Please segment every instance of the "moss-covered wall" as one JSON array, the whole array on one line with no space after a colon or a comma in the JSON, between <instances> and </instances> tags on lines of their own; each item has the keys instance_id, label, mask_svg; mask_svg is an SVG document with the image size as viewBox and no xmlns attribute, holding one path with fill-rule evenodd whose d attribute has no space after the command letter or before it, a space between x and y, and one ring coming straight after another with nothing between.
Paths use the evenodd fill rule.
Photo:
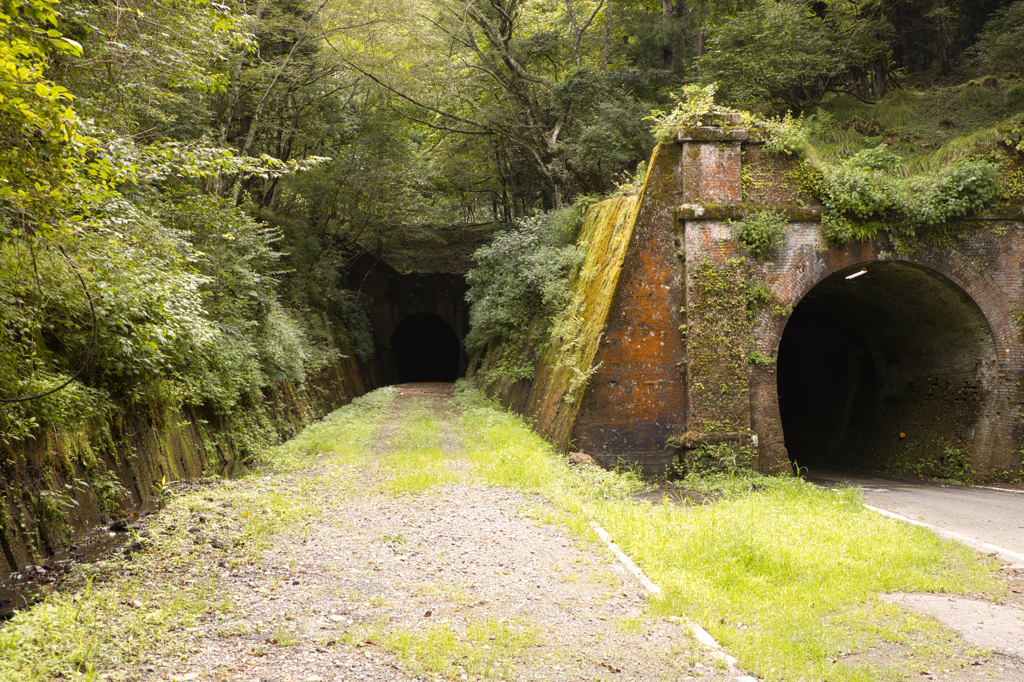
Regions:
<instances>
[{"instance_id":1,"label":"moss-covered wall","mask_svg":"<svg viewBox=\"0 0 1024 682\"><path fill-rule=\"evenodd\" d=\"M896 248L884 238L833 246L825 242L820 223L825 208L805 191L807 169L793 156L767 153L754 133L730 123L680 131L679 140L658 145L638 201L610 200L591 209L582 238L588 246L587 262L575 282L573 304L545 341L533 339L518 349L490 349L482 367L493 370L501 361L535 366L534 380L491 379L490 389L510 407L527 415L560 449L579 448L607 467L625 463L656 474L705 445L735 448L757 469L771 473L792 471L788 443L803 453L831 451L834 458L818 461L936 475L951 451L979 477L1019 476L1024 445L1024 230L1018 205L1001 214L964 221L962 235L945 243ZM783 245L757 258L742 250L734 223L766 207L788 217ZM795 362L780 368L780 347L789 332ZM791 388L789 418L780 400L780 387L788 382ZM791 418L814 409L832 409L823 419ZM803 302L809 324L789 323ZM865 267L871 272L848 285L845 276Z\"/></svg>"},{"instance_id":2,"label":"moss-covered wall","mask_svg":"<svg viewBox=\"0 0 1024 682\"><path fill-rule=\"evenodd\" d=\"M117 415L73 429L49 428L31 440L0 442L0 571L12 571L63 549L75 535L124 512L151 504L161 480L169 482L211 474L232 475L244 472L243 460L259 447L293 436L305 425L372 388L369 371L348 357L335 363L300 387L285 382L268 391L263 402L224 418L192 409L177 410L153 407Z\"/></svg>"},{"instance_id":3,"label":"moss-covered wall","mask_svg":"<svg viewBox=\"0 0 1024 682\"><path fill-rule=\"evenodd\" d=\"M635 225L638 197L617 197L589 207L578 240L587 249L584 261L572 279L570 304L541 339L534 331L539 324L536 320L530 321L523 346L515 348L492 348L474 369L478 382L507 406L530 417L538 431L564 451L568 446L587 385L593 382L595 359ZM519 365L523 359L536 365L533 380L518 380L509 376L494 375L498 364Z\"/></svg>"},{"instance_id":4,"label":"moss-covered wall","mask_svg":"<svg viewBox=\"0 0 1024 682\"><path fill-rule=\"evenodd\" d=\"M674 211L683 189L679 177L680 154L677 145L661 145L654 151L636 211L635 224L627 252L623 256L620 276L611 301L595 363L599 366L588 385L572 434L576 446L605 466L638 466L649 474L663 474L672 462L672 452L666 448L667 440L685 424L687 405L684 387L685 351L681 330L685 322L683 236L677 232Z\"/></svg>"},{"instance_id":5,"label":"moss-covered wall","mask_svg":"<svg viewBox=\"0 0 1024 682\"><path fill-rule=\"evenodd\" d=\"M586 391L601 382L610 367L595 358L602 343L607 343L607 319L623 268L623 264L636 224L637 197L621 197L606 201L592 208L587 216L579 239L588 245L585 261L572 282L572 298L568 309L556 319L538 360L536 374L526 401L525 412L535 419L538 428L563 450L567 449Z\"/></svg>"},{"instance_id":6,"label":"moss-covered wall","mask_svg":"<svg viewBox=\"0 0 1024 682\"><path fill-rule=\"evenodd\" d=\"M491 348L481 362L472 364L479 382L507 406L528 416L538 430L561 450L575 449L585 451L605 466L638 465L650 473L664 473L674 456L665 443L685 423L686 401L682 379L684 352L681 330L684 320L682 241L674 229L674 213L681 189L677 177L679 158L675 145L662 145L655 151L639 196L612 198L589 208L578 242L586 248L586 260L572 280L572 300L542 340L529 333L522 348ZM535 365L533 380L519 380L506 376L494 376L498 364L519 365L525 360Z\"/></svg>"}]
</instances>

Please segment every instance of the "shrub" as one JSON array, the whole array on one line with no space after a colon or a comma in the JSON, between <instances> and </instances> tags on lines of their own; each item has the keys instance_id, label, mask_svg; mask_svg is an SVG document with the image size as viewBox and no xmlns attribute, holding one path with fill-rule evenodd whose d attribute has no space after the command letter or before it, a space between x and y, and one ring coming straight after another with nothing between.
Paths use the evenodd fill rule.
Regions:
<instances>
[{"instance_id":1,"label":"shrub","mask_svg":"<svg viewBox=\"0 0 1024 682\"><path fill-rule=\"evenodd\" d=\"M751 255L759 259L765 259L783 242L788 219L784 212L765 209L751 214L740 221L733 223L733 228L742 247Z\"/></svg>"},{"instance_id":2,"label":"shrub","mask_svg":"<svg viewBox=\"0 0 1024 682\"><path fill-rule=\"evenodd\" d=\"M1007 108L1019 111L1024 109L1024 83L1017 83L1010 87L1005 94L1005 99Z\"/></svg>"},{"instance_id":3,"label":"shrub","mask_svg":"<svg viewBox=\"0 0 1024 682\"><path fill-rule=\"evenodd\" d=\"M593 200L585 198L570 206L518 220L514 229L497 233L492 243L477 250L473 256L478 266L466 274L469 287L466 298L472 305L470 313L470 331L465 340L467 350L480 350L493 341L519 339L536 314L541 316L541 331L545 330L557 312L565 307L570 295L568 275L582 262L582 252L573 245L586 208Z\"/></svg>"},{"instance_id":4,"label":"shrub","mask_svg":"<svg viewBox=\"0 0 1024 682\"><path fill-rule=\"evenodd\" d=\"M905 177L899 171L899 157L881 145L876 148L860 152L847 161L823 168L818 190L830 213L822 222L826 238L835 243L854 238L869 239L880 229L885 230L896 240L902 237L940 237L947 231L949 222L957 218L981 212L999 197L999 165L984 160L968 158L958 159L934 173Z\"/></svg>"}]
</instances>

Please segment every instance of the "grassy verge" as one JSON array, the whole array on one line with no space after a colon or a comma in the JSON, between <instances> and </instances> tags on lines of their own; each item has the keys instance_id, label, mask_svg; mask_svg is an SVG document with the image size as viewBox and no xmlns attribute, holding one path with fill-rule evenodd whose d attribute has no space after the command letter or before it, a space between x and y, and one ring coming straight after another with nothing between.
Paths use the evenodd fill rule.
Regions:
<instances>
[{"instance_id":1,"label":"grassy verge","mask_svg":"<svg viewBox=\"0 0 1024 682\"><path fill-rule=\"evenodd\" d=\"M758 478L756 487L743 477L702 482L724 496L720 502L705 506L637 503L631 495L646 485L634 474L570 467L517 417L497 410L469 389L457 392L464 451L457 466L440 448L441 430L430 401L411 405L393 438L393 450L373 455L370 442L389 413L394 390L385 389L366 396L306 430L299 438L266 453L261 472L242 480L213 482L175 496L150 529L146 550L125 561L120 559L81 568L59 593L0 628L0 681L95 680L103 671L141 671L168 658L185 657L200 643L199 617L231 620L231 605L218 595L218 564L256 562L278 534L304 535L315 517L364 493L384 491L397 495L418 493L434 485L459 481L509 487L540 495L541 500L531 512L540 520L561 523L586 543L594 540L586 522L598 521L665 592L665 598L651 605L652 616L673 615L700 621L751 671L766 680L894 680L923 667L952 667L969 652L932 620L904 612L879 598L886 591L928 591L993 594L999 589L988 569L967 549L864 510L854 492L824 492L796 480ZM373 640L396 654L411 673L454 674L453 661L481 677L504 678L538 635L529 623L481 621L462 633L440 624L424 633L380 623ZM380 484L371 490L356 487L369 466ZM885 647L898 654L884 660L867 654Z\"/></svg>"},{"instance_id":2,"label":"grassy verge","mask_svg":"<svg viewBox=\"0 0 1024 682\"><path fill-rule=\"evenodd\" d=\"M629 495L641 485L634 475L570 469L515 417L486 408L475 394L466 391L460 398L467 432L473 433L468 455L485 481L542 493L561 510L561 520L583 537L589 517L601 524L665 592L665 597L652 605L654 612L697 619L750 670L765 680L827 679L831 681L897 679L920 663L958 656L955 640L929 620L902 612L880 600L881 593L920 591L994 595L1001 588L969 549L942 540L925 529L904 525L864 509L856 492L849 490L838 495L794 479L759 478L756 493L744 480L718 481L714 487L738 492L715 504L698 506L636 504ZM900 648L902 658L890 666L876 661L858 662L850 655L884 645Z\"/></svg>"},{"instance_id":3,"label":"grassy verge","mask_svg":"<svg viewBox=\"0 0 1024 682\"><path fill-rule=\"evenodd\" d=\"M172 497L146 535L135 538L146 548L127 559L120 557L76 568L59 593L51 594L44 603L14 617L0 628L0 682L41 682L45 680L99 681L101 673L130 674L134 679L145 678L146 669L168 659L185 658L199 645L201 635L196 626L201 617L228 618L231 605L220 596L218 563L256 562L273 537L280 533L305 534L309 525L301 522L324 512L324 499L343 499L353 480L345 474L365 462L366 445L389 406L394 391L386 389L364 397L305 430L301 437L265 453L262 473L241 480L205 482ZM311 477L307 470L318 465L324 471Z\"/></svg>"},{"instance_id":4,"label":"grassy verge","mask_svg":"<svg viewBox=\"0 0 1024 682\"><path fill-rule=\"evenodd\" d=\"M401 658L412 674L434 673L448 679L457 679L462 675L487 678L508 679L512 676L517 661L527 649L538 641L537 629L528 624L486 619L468 625L464 634L458 632L448 624L435 625L424 631L380 625L370 631L369 637Z\"/></svg>"},{"instance_id":5,"label":"grassy verge","mask_svg":"<svg viewBox=\"0 0 1024 682\"><path fill-rule=\"evenodd\" d=\"M396 431L390 449L380 454L379 461L382 477L381 487L392 494L419 493L433 486L457 480L457 474L445 463L449 458L440 447L441 425L435 414L436 407L433 400L408 400L403 407L403 420Z\"/></svg>"}]
</instances>

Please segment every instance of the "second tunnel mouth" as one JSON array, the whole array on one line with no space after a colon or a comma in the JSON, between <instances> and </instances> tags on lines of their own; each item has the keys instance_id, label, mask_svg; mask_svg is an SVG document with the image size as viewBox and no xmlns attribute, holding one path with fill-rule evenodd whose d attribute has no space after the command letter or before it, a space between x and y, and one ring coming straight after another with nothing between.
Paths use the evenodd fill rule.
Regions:
<instances>
[{"instance_id":1,"label":"second tunnel mouth","mask_svg":"<svg viewBox=\"0 0 1024 682\"><path fill-rule=\"evenodd\" d=\"M461 344L455 331L449 323L440 316L429 313L417 313L406 317L395 329L390 340L390 352L398 383L431 382L453 382L458 378L461 358Z\"/></svg>"},{"instance_id":2,"label":"second tunnel mouth","mask_svg":"<svg viewBox=\"0 0 1024 682\"><path fill-rule=\"evenodd\" d=\"M997 355L991 327L977 304L960 287L933 269L902 262L872 262L846 268L822 280L795 306L779 345L777 385L785 442L791 460L799 466L833 466L899 473L929 473L927 464L952 448L969 454L982 419Z\"/></svg>"}]
</instances>

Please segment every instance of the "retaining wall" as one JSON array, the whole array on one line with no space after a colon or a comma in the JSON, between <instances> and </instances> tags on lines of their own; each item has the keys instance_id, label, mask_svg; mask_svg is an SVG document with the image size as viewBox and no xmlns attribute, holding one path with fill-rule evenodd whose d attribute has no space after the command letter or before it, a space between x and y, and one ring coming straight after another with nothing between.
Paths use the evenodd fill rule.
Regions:
<instances>
[{"instance_id":1,"label":"retaining wall","mask_svg":"<svg viewBox=\"0 0 1024 682\"><path fill-rule=\"evenodd\" d=\"M266 392L264 401L228 418L193 409L176 410L156 408L111 416L102 422L67 433L51 428L42 432L34 439L5 443L0 440L0 572L13 571L62 550L75 535L110 521L104 507L104 481L113 481L129 492L117 500L123 512L151 505L159 483L200 477L207 474L234 475L245 471L241 459L247 445L240 440L257 431L278 441L291 437L305 426L374 387L374 373L350 358L338 361L299 387L287 381Z\"/></svg>"}]
</instances>

